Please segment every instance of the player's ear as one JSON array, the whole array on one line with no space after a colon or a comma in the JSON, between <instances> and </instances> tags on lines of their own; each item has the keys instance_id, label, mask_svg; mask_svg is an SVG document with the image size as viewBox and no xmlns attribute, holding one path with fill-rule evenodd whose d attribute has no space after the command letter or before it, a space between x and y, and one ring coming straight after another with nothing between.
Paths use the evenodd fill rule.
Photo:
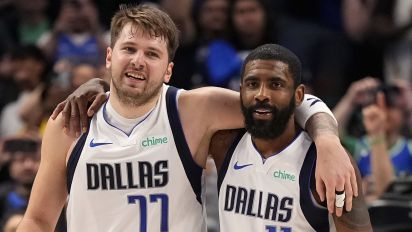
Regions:
<instances>
[{"instance_id":1,"label":"player's ear","mask_svg":"<svg viewBox=\"0 0 412 232\"><path fill-rule=\"evenodd\" d=\"M169 63L164 76L164 82L167 83L170 81L172 74L172 72L174 64L175 63L171 62Z\"/></svg>"},{"instance_id":2,"label":"player's ear","mask_svg":"<svg viewBox=\"0 0 412 232\"><path fill-rule=\"evenodd\" d=\"M112 49L111 47L108 47L106 51L106 68L110 68L111 67L111 63Z\"/></svg>"},{"instance_id":3,"label":"player's ear","mask_svg":"<svg viewBox=\"0 0 412 232\"><path fill-rule=\"evenodd\" d=\"M305 86L302 84L300 84L295 90L295 102L296 106L299 106L302 102L304 98L305 90Z\"/></svg>"}]
</instances>

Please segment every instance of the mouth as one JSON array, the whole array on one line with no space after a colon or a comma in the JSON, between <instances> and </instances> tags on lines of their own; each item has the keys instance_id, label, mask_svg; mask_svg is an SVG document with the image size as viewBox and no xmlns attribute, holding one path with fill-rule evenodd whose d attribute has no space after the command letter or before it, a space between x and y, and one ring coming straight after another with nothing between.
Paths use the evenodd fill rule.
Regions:
<instances>
[{"instance_id":1,"label":"mouth","mask_svg":"<svg viewBox=\"0 0 412 232\"><path fill-rule=\"evenodd\" d=\"M258 108L253 111L253 114L256 119L266 119L271 118L273 113L272 110L264 108Z\"/></svg>"},{"instance_id":2,"label":"mouth","mask_svg":"<svg viewBox=\"0 0 412 232\"><path fill-rule=\"evenodd\" d=\"M271 114L272 112L272 110L271 109L263 108L257 108L259 109L255 109L254 112L254 113L261 114Z\"/></svg>"},{"instance_id":3,"label":"mouth","mask_svg":"<svg viewBox=\"0 0 412 232\"><path fill-rule=\"evenodd\" d=\"M125 73L125 76L130 79L135 80L141 81L146 80L145 76L141 73L129 71Z\"/></svg>"}]
</instances>

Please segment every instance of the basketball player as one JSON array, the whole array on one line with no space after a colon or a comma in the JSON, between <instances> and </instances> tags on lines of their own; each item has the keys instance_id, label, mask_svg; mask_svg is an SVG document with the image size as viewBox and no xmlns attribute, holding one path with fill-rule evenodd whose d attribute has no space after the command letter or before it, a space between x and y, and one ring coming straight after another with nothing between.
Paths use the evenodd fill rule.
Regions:
<instances>
[{"instance_id":1,"label":"basketball player","mask_svg":"<svg viewBox=\"0 0 412 232\"><path fill-rule=\"evenodd\" d=\"M67 215L68 231L206 231L201 184L202 168L206 162L211 137L218 130L242 127L243 123L239 108L239 95L232 91L216 88L205 88L189 91L179 91L175 88L165 85L171 77L173 65L172 60L178 44L177 29L167 14L151 6L141 5L127 8L123 7L113 17L111 25L111 46L107 49L106 66L111 73L110 98L91 120L89 130L77 139L67 136L61 129L64 122L62 116L49 120L43 139L41 164L33 188L28 209L18 231L53 231L60 212L68 197ZM342 159L343 155L334 155L333 161L340 165L330 164L326 161L331 157L326 151L334 149L339 142L322 128L317 128L309 121L307 127L320 144L328 144L323 152L326 162L320 162L324 167L317 170L327 170L319 176L327 176L330 167L342 178L325 186L351 191L355 178L350 177L351 169L344 169L346 159ZM309 115L322 111L308 105ZM330 120L330 116L323 116L323 120Z\"/></svg>"},{"instance_id":2,"label":"basketball player","mask_svg":"<svg viewBox=\"0 0 412 232\"><path fill-rule=\"evenodd\" d=\"M247 132L236 130L217 133L213 138L211 144L211 153L218 156L215 161L219 171L218 183L219 189L219 214L221 231L263 231L267 232L318 231L372 231L366 205L362 196L354 198L352 211L344 213L342 217L338 217L333 213L333 220L329 220L328 210L320 200L315 190L314 168L316 160L316 146L306 132L302 130L295 124L293 115L296 106L300 105L303 100L304 92L304 87L301 83L301 67L299 59L287 49L281 46L273 44L267 44L257 48L249 54L244 63L241 84L241 104L246 126ZM341 197L338 197L337 206L342 207ZM361 179L357 168L357 178ZM336 193L341 196L345 193ZM225 159L219 159L226 155Z\"/></svg>"}]
</instances>

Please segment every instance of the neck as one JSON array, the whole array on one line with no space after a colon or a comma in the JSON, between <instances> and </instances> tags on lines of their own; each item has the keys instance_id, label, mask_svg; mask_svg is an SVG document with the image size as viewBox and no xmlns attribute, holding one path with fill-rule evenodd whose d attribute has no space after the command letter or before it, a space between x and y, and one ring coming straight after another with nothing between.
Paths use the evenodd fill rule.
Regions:
<instances>
[{"instance_id":1,"label":"neck","mask_svg":"<svg viewBox=\"0 0 412 232\"><path fill-rule=\"evenodd\" d=\"M294 121L294 117L291 117L283 133L277 137L272 139L261 139L252 137L252 141L253 141L256 147L259 152L265 159L270 157L278 153L288 146L293 140L295 137L296 131L296 127Z\"/></svg>"},{"instance_id":2,"label":"neck","mask_svg":"<svg viewBox=\"0 0 412 232\"><path fill-rule=\"evenodd\" d=\"M158 94L154 97L143 104L142 104L138 106L134 105L126 104L121 101L116 93L114 88L111 88L111 94L109 100L111 104L115 111L123 117L130 119L132 119L140 117L146 114L147 113L156 106L157 101L162 91L162 87L160 90Z\"/></svg>"}]
</instances>

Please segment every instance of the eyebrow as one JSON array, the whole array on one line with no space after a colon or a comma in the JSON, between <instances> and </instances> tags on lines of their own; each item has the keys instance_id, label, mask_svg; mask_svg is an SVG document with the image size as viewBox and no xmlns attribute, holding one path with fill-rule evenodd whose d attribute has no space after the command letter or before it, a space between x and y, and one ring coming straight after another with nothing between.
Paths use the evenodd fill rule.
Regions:
<instances>
[{"instance_id":1,"label":"eyebrow","mask_svg":"<svg viewBox=\"0 0 412 232\"><path fill-rule=\"evenodd\" d=\"M267 81L281 81L285 82L287 81L283 78L276 76L271 76L273 77L269 77ZM244 79L242 80L247 81L254 81L260 79L255 75L252 75L244 77Z\"/></svg>"},{"instance_id":2,"label":"eyebrow","mask_svg":"<svg viewBox=\"0 0 412 232\"><path fill-rule=\"evenodd\" d=\"M148 50L158 52L156 53L163 54L163 52L161 50L154 47L148 47Z\"/></svg>"},{"instance_id":3,"label":"eyebrow","mask_svg":"<svg viewBox=\"0 0 412 232\"><path fill-rule=\"evenodd\" d=\"M120 45L123 46L136 46L137 44L138 43L127 41L125 42L124 42ZM150 46L146 49L148 50L157 52L162 54L162 51L160 49Z\"/></svg>"}]
</instances>

